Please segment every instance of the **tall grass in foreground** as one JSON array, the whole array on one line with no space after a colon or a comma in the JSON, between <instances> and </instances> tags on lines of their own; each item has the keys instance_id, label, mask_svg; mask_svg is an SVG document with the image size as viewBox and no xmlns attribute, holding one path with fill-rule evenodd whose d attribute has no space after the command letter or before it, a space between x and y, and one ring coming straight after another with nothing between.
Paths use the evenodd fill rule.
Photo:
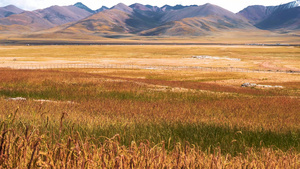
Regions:
<instances>
[{"instance_id":1,"label":"tall grass in foreground","mask_svg":"<svg viewBox=\"0 0 300 169\"><path fill-rule=\"evenodd\" d=\"M215 92L216 84L213 88L206 84L201 84L209 91L205 92L197 90L197 82L180 81L176 85L195 88L189 91L172 91L172 86L159 90L152 84L172 84L171 82L159 80L111 77L74 72L44 71L29 71L25 72L10 70L6 72L0 72L0 109L0 166L4 168L35 168L39 167L52 168L175 168L238 168L242 167L255 168L299 168L300 162L300 115L299 98L284 96L298 90L297 86L292 89L285 89L281 91L267 91L256 89L244 89L230 90L234 93ZM9 97L26 97L27 101L15 101L5 100ZM38 99L50 99L45 102ZM217 89L222 91L226 86Z\"/></svg>"},{"instance_id":2,"label":"tall grass in foreground","mask_svg":"<svg viewBox=\"0 0 300 169\"><path fill-rule=\"evenodd\" d=\"M0 142L0 166L4 168L35 168L39 167L54 168L239 168L243 167L250 168L296 168L300 167L300 154L292 150L285 152L268 148L263 148L258 151L250 147L245 148L245 153L234 156L227 154L223 154L222 150L217 147L207 151L203 151L199 146L190 143L186 141L174 143L173 150L168 150L166 146L166 142L162 141L158 144L154 145L147 140L138 143L132 140L128 146L120 144L121 136L117 134L110 138L104 137L83 136L77 131L71 128L67 128L72 131L62 137L62 133L64 129L63 122L65 114L60 117L60 125L55 128L59 132L49 132L50 136L46 136L44 132L40 130L38 126L33 126L26 124L21 121L15 122L15 114L12 114L0 124L1 135ZM51 137L57 137L56 144L52 142ZM12 126L19 126L17 128ZM48 125L48 123L42 125Z\"/></svg>"}]
</instances>

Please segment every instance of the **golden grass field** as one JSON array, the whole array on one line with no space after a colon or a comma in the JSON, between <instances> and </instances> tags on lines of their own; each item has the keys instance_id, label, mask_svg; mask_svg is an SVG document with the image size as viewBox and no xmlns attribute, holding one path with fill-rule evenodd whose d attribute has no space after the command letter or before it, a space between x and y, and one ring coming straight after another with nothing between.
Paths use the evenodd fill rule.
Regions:
<instances>
[{"instance_id":1,"label":"golden grass field","mask_svg":"<svg viewBox=\"0 0 300 169\"><path fill-rule=\"evenodd\" d=\"M162 168L300 168L300 74L264 72L257 73L239 72L223 72L192 70L154 70L113 68L109 69L99 68L25 70L5 68L12 65L88 63L113 64L195 66L218 67L232 67L274 70L300 70L300 47L220 46L173 46L0 46L0 132L0 167L5 168ZM245 82L276 86L280 84L283 88L240 87ZM205 55L217 57L222 59L196 59L191 56ZM8 98L22 97L27 99L16 101ZM237 58L241 61L223 59L221 58Z\"/></svg>"},{"instance_id":2,"label":"golden grass field","mask_svg":"<svg viewBox=\"0 0 300 169\"><path fill-rule=\"evenodd\" d=\"M160 45L120 46L113 45L109 46L105 45L101 46L74 46L2 46L0 49L1 57L0 66L4 67L12 65L49 64L83 63L114 64L153 65L193 66L216 67L233 67L259 69L276 70L291 70L300 71L300 47L271 47L249 46L183 46L173 45L166 46ZM205 55L220 57L220 60L212 59L196 59L191 57L198 56ZM228 58L240 59L240 61L232 60L228 60Z\"/></svg>"}]
</instances>

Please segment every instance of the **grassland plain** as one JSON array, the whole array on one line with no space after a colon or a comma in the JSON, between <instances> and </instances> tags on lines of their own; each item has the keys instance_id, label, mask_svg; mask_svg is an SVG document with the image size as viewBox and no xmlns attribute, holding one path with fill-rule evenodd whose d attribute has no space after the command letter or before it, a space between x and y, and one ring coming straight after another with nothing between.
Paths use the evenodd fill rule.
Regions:
<instances>
[{"instance_id":1,"label":"grassland plain","mask_svg":"<svg viewBox=\"0 0 300 169\"><path fill-rule=\"evenodd\" d=\"M177 36L172 37L168 36L137 36L133 34L113 34L110 36L103 37L96 34L92 32L90 33L84 33L81 31L77 31L68 33L59 31L62 27L58 27L51 29L43 31L39 31L34 33L24 33L20 34L19 31L15 33L5 31L0 28L0 37L1 39L0 44L17 44L24 45L29 43L42 44L54 44L59 43L64 44L77 43L81 44L100 43L142 43L158 43L162 42L167 43L198 43L229 44L279 44L277 43L286 44L293 44L299 45L299 31L295 31L288 33L264 31L260 30L254 31L250 31L238 30L234 31L230 30L222 32L214 32L213 34L202 36ZM16 28L12 27L7 29L11 30Z\"/></svg>"},{"instance_id":2,"label":"grassland plain","mask_svg":"<svg viewBox=\"0 0 300 169\"><path fill-rule=\"evenodd\" d=\"M296 74L217 72L158 70L89 69L22 70L0 69L0 117L1 121L0 154L0 165L4 168L36 168L40 167L49 168L201 168L300 168L300 77ZM147 46L145 50L148 54L140 55L144 51L138 46L127 48L120 47L120 53L110 54L112 46L99 49L94 46L85 48L78 46L76 51L71 46L59 47L60 52L66 60L73 60L71 51L77 52L81 50L82 58L92 58L92 54L98 54L107 50L107 54L100 54L105 58L123 58L127 59L140 57L149 58L154 57L154 51ZM38 49L31 54L39 53L53 59L60 53L53 49L51 56L50 47L39 47L2 47L2 51L11 50L5 54L12 58L21 56L25 59L30 57L28 49ZM282 55L278 55L278 59L287 61L292 58L296 63L299 56L299 48L273 48L272 50L282 50ZM239 85L244 82L252 82L261 84L280 85L285 87L279 89L243 88ZM266 61L272 63L273 57L263 52L259 53L250 47L247 64L253 59L249 56L262 58ZM205 49L195 47L196 54L218 56L222 54L213 54L218 47ZM170 58L174 47L157 47L156 52L162 51L159 57ZM237 48L224 48L225 51L231 50L234 57L241 58L245 49ZM184 46L173 55L180 59L184 54ZM27 99L16 101L7 99L21 97ZM36 59L40 62L45 58L36 55ZM130 55L127 51L137 49ZM73 54L77 57L80 53ZM97 56L95 60L102 58ZM248 54L244 54L245 59Z\"/></svg>"},{"instance_id":3,"label":"grassland plain","mask_svg":"<svg viewBox=\"0 0 300 169\"><path fill-rule=\"evenodd\" d=\"M133 46L108 46L78 46L1 46L0 48L1 56L0 66L5 67L13 65L36 65L63 64L86 63L111 64L123 64L144 65L157 66L155 65L188 66L219 67L233 67L272 70L300 70L300 58L299 60L300 51L300 47L272 47L250 46L180 46L176 45L162 46L158 45L150 46L137 45ZM194 56L200 56L205 55L221 58L219 59L201 59L191 58ZM239 60L229 60L228 58L241 59Z\"/></svg>"}]
</instances>

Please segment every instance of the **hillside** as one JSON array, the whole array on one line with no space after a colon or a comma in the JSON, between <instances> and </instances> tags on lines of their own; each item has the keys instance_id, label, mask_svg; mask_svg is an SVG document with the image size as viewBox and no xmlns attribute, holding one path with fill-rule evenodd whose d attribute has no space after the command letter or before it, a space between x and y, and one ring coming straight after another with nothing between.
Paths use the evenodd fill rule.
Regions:
<instances>
[{"instance_id":1,"label":"hillside","mask_svg":"<svg viewBox=\"0 0 300 169\"><path fill-rule=\"evenodd\" d=\"M95 14L80 21L69 26L63 30L61 31L66 32L76 32L78 31L84 33L92 32L103 33L115 32L124 33L128 33L129 29L125 22L128 18L129 20L129 15L126 13L122 11L115 9L111 9L113 10L106 10L102 12Z\"/></svg>"},{"instance_id":2,"label":"hillside","mask_svg":"<svg viewBox=\"0 0 300 169\"><path fill-rule=\"evenodd\" d=\"M55 25L60 25L71 22L78 21L90 15L91 15L91 13L85 10L72 5L70 6L62 6L64 7L58 6L54 6L41 10L36 11L41 14L42 17L50 22Z\"/></svg>"},{"instance_id":3,"label":"hillside","mask_svg":"<svg viewBox=\"0 0 300 169\"><path fill-rule=\"evenodd\" d=\"M131 14L125 12L114 8L115 9L106 10L102 12L98 13L69 26L69 27L65 28L62 32L82 32L96 34L100 34L105 35L103 34L128 33L134 33L147 29L154 27L152 22L146 19L143 19L138 16ZM128 10L125 11L129 12Z\"/></svg>"},{"instance_id":4,"label":"hillside","mask_svg":"<svg viewBox=\"0 0 300 169\"><path fill-rule=\"evenodd\" d=\"M85 10L90 13L94 13L97 12L93 10L88 7L82 3L80 2L76 2L78 3L74 4L74 6Z\"/></svg>"},{"instance_id":5,"label":"hillside","mask_svg":"<svg viewBox=\"0 0 300 169\"><path fill-rule=\"evenodd\" d=\"M140 4L134 4L129 7L123 4L118 4L111 9L93 15L70 26L62 31L70 33L73 31L78 32L94 33L98 34L121 33L131 33L149 36L157 35L178 36L198 36L224 30L233 29L243 29L254 28L245 19L229 11L215 5L207 4L200 6L192 6L165 11L161 10L157 10L157 8Z\"/></svg>"},{"instance_id":6,"label":"hillside","mask_svg":"<svg viewBox=\"0 0 300 169\"><path fill-rule=\"evenodd\" d=\"M12 5L8 5L10 6L0 7L0 18L8 17L9 16L15 14L19 14L25 11L21 9L16 7L17 6Z\"/></svg>"},{"instance_id":7,"label":"hillside","mask_svg":"<svg viewBox=\"0 0 300 169\"><path fill-rule=\"evenodd\" d=\"M207 3L209 4L207 4L200 6L192 6L177 10L166 11L164 15L160 20L162 23L172 21L178 21L185 18L202 17L212 16L212 15L224 18L229 18L233 20L243 20L242 18L231 12L225 9L218 6L214 5Z\"/></svg>"},{"instance_id":8,"label":"hillside","mask_svg":"<svg viewBox=\"0 0 300 169\"><path fill-rule=\"evenodd\" d=\"M255 6L250 6L244 9L237 14L241 16L242 16L249 20L250 23L255 24L259 23L260 22L268 16L269 14L266 6L258 5L253 5Z\"/></svg>"},{"instance_id":9,"label":"hillside","mask_svg":"<svg viewBox=\"0 0 300 169\"><path fill-rule=\"evenodd\" d=\"M282 32L295 30L299 30L300 21L299 16L299 1L294 1L289 3L276 6L263 6L257 5L248 7L236 14L229 11L221 7L208 3L200 6L194 5L187 6L179 5L173 6L167 5L160 7L136 3L129 6L120 3L110 8L104 6L95 11L80 2L70 6L52 6L48 8L32 11L24 11L13 6L9 6L0 8L0 16L2 13L2 18L0 17L0 34L22 34L25 32L27 37L75 37L100 37L147 36L194 36L215 35L222 32L227 32L231 31L236 32L255 32L263 30L270 30L276 32Z\"/></svg>"},{"instance_id":10,"label":"hillside","mask_svg":"<svg viewBox=\"0 0 300 169\"><path fill-rule=\"evenodd\" d=\"M297 8L293 8L284 10L271 14L268 18L257 24L256 25L258 28L263 29L272 30L276 29L295 30L300 30L300 7L295 7Z\"/></svg>"},{"instance_id":11,"label":"hillside","mask_svg":"<svg viewBox=\"0 0 300 169\"><path fill-rule=\"evenodd\" d=\"M257 5L248 7L239 12L238 15L242 16L247 19L254 25L258 28L268 30L284 29L289 30L294 30L299 29L300 15L299 9L300 1L296 0L298 1L293 1L289 3L283 4L276 6L261 6Z\"/></svg>"},{"instance_id":12,"label":"hillside","mask_svg":"<svg viewBox=\"0 0 300 169\"><path fill-rule=\"evenodd\" d=\"M246 23L238 24L231 21L233 20L228 20L221 17L214 16L214 17L210 16L208 17L202 17L186 18L179 21L172 21L155 28L141 32L140 34L146 36L200 36L212 34L223 31L234 30L240 29L241 30L245 30L255 29L254 27L245 22Z\"/></svg>"},{"instance_id":13,"label":"hillside","mask_svg":"<svg viewBox=\"0 0 300 169\"><path fill-rule=\"evenodd\" d=\"M57 6L53 6L48 8L40 10L31 11L27 11L19 14L11 15L7 17L3 18L0 19L0 25L4 25L14 27L18 25L24 26L27 27L27 31L28 30L34 31L47 29L67 23L71 22L78 21L92 14L88 12L87 11L77 7L73 6L62 6L64 7Z\"/></svg>"},{"instance_id":14,"label":"hillside","mask_svg":"<svg viewBox=\"0 0 300 169\"><path fill-rule=\"evenodd\" d=\"M27 11L20 14L11 15L11 16L3 18L0 19L0 25L6 26L7 27L11 27L22 26L28 30L34 31L39 30L47 29L56 26L50 22L42 17L40 13L36 12Z\"/></svg>"},{"instance_id":15,"label":"hillside","mask_svg":"<svg viewBox=\"0 0 300 169\"><path fill-rule=\"evenodd\" d=\"M111 8L112 9L114 9L122 11L126 13L131 14L133 11L133 9L122 3L120 3L116 5Z\"/></svg>"}]
</instances>

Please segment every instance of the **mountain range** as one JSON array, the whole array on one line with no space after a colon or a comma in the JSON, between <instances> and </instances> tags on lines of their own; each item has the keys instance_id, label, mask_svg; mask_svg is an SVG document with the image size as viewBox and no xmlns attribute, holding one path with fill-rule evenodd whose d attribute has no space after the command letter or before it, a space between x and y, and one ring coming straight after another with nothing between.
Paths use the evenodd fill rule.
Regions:
<instances>
[{"instance_id":1,"label":"mountain range","mask_svg":"<svg viewBox=\"0 0 300 169\"><path fill-rule=\"evenodd\" d=\"M300 0L298 0L285 4L284 4L277 6L260 6L258 5L254 6L250 6L239 12L238 15L240 15L244 17L249 20L250 24L251 23L258 28L262 29L271 30L282 29L293 30L300 29Z\"/></svg>"},{"instance_id":2,"label":"mountain range","mask_svg":"<svg viewBox=\"0 0 300 169\"><path fill-rule=\"evenodd\" d=\"M92 10L82 3L79 2L73 5L67 6L52 6L48 8L31 11L25 11L12 5L4 7L0 7L0 33L31 33L48 30L48 32L64 34L84 34L108 37L122 34L132 34L144 36L199 36L213 34L217 32L221 32L234 30L247 31L259 30L259 29L275 31L280 30L287 30L289 31L300 30L300 1L298 0L289 3L276 6L250 6L235 14L223 8L209 3L199 6L195 5L187 6L179 5L173 6L167 5L160 7L136 3L129 6L120 3L110 8L104 6L96 10Z\"/></svg>"},{"instance_id":3,"label":"mountain range","mask_svg":"<svg viewBox=\"0 0 300 169\"><path fill-rule=\"evenodd\" d=\"M0 18L8 17L9 16L14 14L18 14L24 12L24 10L18 8L12 5L11 5L4 7L0 7Z\"/></svg>"},{"instance_id":4,"label":"mountain range","mask_svg":"<svg viewBox=\"0 0 300 169\"><path fill-rule=\"evenodd\" d=\"M12 31L13 31L16 26L20 26L24 27L24 29L31 31L37 31L51 28L64 24L77 21L91 15L92 14L85 10L72 5L70 6L52 6L48 8L40 10L31 11L27 11L16 13L0 19L0 26L5 27L6 27ZM18 11L15 6L15 11Z\"/></svg>"}]
</instances>

